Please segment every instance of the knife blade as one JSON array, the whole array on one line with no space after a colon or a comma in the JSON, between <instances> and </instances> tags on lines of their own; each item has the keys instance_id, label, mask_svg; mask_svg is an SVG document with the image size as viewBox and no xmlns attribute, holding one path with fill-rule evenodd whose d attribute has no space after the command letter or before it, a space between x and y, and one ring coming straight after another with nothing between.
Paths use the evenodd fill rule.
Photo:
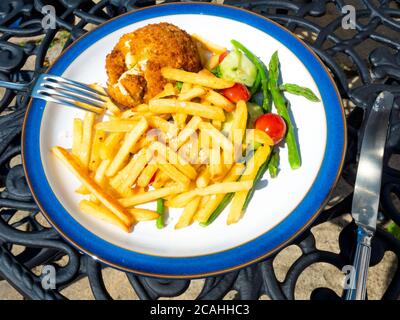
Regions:
<instances>
[{"instance_id":1,"label":"knife blade","mask_svg":"<svg viewBox=\"0 0 400 320\"><path fill-rule=\"evenodd\" d=\"M358 225L357 236L357 246L354 259L354 281L351 286L346 295L346 300L364 300L366 296L366 284L371 252L371 241L376 229L381 185L382 169L384 153L389 126L394 97L390 92L385 91L379 94L371 110L365 126L358 167L352 205L352 215L356 224Z\"/></svg>"},{"instance_id":2,"label":"knife blade","mask_svg":"<svg viewBox=\"0 0 400 320\"><path fill-rule=\"evenodd\" d=\"M382 167L384 152L391 113L394 97L390 92L382 92L377 98L370 112L365 128L361 149L352 205L352 215L357 225L374 232L376 228L378 210L381 185Z\"/></svg>"}]
</instances>

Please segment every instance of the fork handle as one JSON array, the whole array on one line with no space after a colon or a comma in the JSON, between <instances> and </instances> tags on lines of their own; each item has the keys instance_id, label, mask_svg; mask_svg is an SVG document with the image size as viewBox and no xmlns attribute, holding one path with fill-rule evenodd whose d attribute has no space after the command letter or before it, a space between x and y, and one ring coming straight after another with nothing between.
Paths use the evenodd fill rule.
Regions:
<instances>
[{"instance_id":1,"label":"fork handle","mask_svg":"<svg viewBox=\"0 0 400 320\"><path fill-rule=\"evenodd\" d=\"M5 89L10 89L20 91L28 92L30 89L30 83L17 83L5 81L0 80L0 87L7 88Z\"/></svg>"}]
</instances>

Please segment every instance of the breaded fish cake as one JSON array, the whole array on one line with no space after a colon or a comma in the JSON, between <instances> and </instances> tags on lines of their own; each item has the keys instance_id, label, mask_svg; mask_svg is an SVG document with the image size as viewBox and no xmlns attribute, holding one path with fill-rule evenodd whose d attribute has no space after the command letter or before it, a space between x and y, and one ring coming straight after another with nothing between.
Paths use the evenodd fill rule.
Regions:
<instances>
[{"instance_id":1,"label":"breaded fish cake","mask_svg":"<svg viewBox=\"0 0 400 320\"><path fill-rule=\"evenodd\" d=\"M169 23L160 23L158 24L151 24L130 33L123 35L110 54L107 55L106 62L106 68L108 76L108 90L111 97L117 102L126 107L133 107L141 103L146 102L151 98L160 93L167 82L161 75L161 68L166 66L185 70L191 72L198 72L201 68L201 64L198 52L194 42L188 33Z\"/></svg>"}]
</instances>

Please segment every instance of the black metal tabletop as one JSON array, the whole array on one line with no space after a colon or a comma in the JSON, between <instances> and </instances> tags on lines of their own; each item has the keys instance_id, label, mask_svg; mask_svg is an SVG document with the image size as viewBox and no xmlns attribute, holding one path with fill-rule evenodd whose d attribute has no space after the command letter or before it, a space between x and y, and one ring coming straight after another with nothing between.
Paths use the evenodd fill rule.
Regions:
<instances>
[{"instance_id":1,"label":"black metal tabletop","mask_svg":"<svg viewBox=\"0 0 400 320\"><path fill-rule=\"evenodd\" d=\"M341 179L350 186L354 185L355 176L364 120L378 93L384 90L392 92L397 98L385 155L380 208L380 226L373 241L371 267L381 262L386 252L392 251L400 262L400 243L384 226L390 219L400 226L400 160L400 120L399 116L400 94L400 1L380 0L356 0L350 1L308 0L284 1L280 0L240 1L229 0L224 3L237 6L256 12L277 22L293 32L308 43L329 69L335 80L346 108L348 132L348 147ZM44 222L27 186L19 158L21 150L21 128L30 94L4 89L0 94L0 279L5 279L27 299L65 299L60 292L86 276L95 299L112 299L103 279L105 265L80 252L61 238L57 232ZM0 5L0 80L16 82L29 82L48 67L48 55L56 37L68 35L63 48L93 27L125 12L156 4L153 0L1 0ZM355 243L354 222L342 225L338 239L339 252L320 250L311 229L316 226L348 214L351 208L352 191L330 202L310 228L292 243L301 250L300 256L289 266L283 279L278 280L273 258L229 274L205 279L197 299L221 299L234 289L236 299L256 299L265 294L273 299L294 299L298 280L308 267L322 262L340 269L351 264ZM169 280L144 277L126 273L130 285L140 299L153 299L178 296L188 290L191 280ZM400 294L400 265L392 267L391 279L382 299L398 299ZM311 299L341 299L326 282L324 285L313 290L310 294ZM34 271L51 265L56 272L55 286L43 286L43 276ZM55 8L55 20L46 22L49 4ZM55 28L47 29L46 24L54 22ZM66 263L58 263L65 256L69 257Z\"/></svg>"}]
</instances>

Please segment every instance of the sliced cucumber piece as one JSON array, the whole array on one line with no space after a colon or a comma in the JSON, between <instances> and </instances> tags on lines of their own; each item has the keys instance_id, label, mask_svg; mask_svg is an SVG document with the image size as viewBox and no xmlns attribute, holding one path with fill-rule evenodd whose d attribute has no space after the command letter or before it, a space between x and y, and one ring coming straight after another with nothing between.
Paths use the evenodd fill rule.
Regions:
<instances>
[{"instance_id":1,"label":"sliced cucumber piece","mask_svg":"<svg viewBox=\"0 0 400 320\"><path fill-rule=\"evenodd\" d=\"M238 50L232 50L223 60L220 65L220 72L223 79L229 80L244 84L249 87L253 85L256 79L257 75L257 69L255 65L249 60L245 54Z\"/></svg>"}]
</instances>

